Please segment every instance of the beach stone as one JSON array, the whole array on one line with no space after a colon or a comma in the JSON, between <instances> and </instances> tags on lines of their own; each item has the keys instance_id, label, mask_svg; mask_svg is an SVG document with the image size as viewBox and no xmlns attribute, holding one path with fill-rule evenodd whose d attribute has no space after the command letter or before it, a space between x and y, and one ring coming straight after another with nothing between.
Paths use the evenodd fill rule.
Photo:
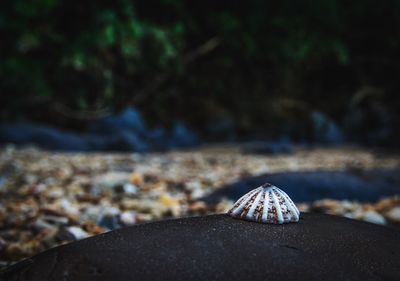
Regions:
<instances>
[{"instance_id":1,"label":"beach stone","mask_svg":"<svg viewBox=\"0 0 400 281\"><path fill-rule=\"evenodd\" d=\"M75 240L79 240L85 238L89 236L88 233L81 228L77 226L71 226L67 228L67 230L72 236Z\"/></svg>"},{"instance_id":2,"label":"beach stone","mask_svg":"<svg viewBox=\"0 0 400 281\"><path fill-rule=\"evenodd\" d=\"M130 280L312 280L400 280L400 232L396 229L329 215L304 213L299 222L282 225L263 224L234 219L226 215L217 215L162 221L124 228L48 250L38 255L11 266L0 275L0 280L44 281L49 280L95 280L100 281L111 280L115 281Z\"/></svg>"},{"instance_id":3,"label":"beach stone","mask_svg":"<svg viewBox=\"0 0 400 281\"><path fill-rule=\"evenodd\" d=\"M386 215L388 219L394 222L399 223L400 223L400 206L396 206L398 207L395 207L389 211Z\"/></svg>"},{"instance_id":4,"label":"beach stone","mask_svg":"<svg viewBox=\"0 0 400 281\"><path fill-rule=\"evenodd\" d=\"M392 170L386 170L346 171L308 171L282 172L267 174L256 176L245 177L237 181L222 187L204 198L205 202L212 202L217 201L224 197L235 200L256 187L268 182L284 190L291 198L295 202L311 202L327 198L338 200L356 200L360 202L372 202L384 196L390 196L397 195L400 190L400 174L396 168Z\"/></svg>"},{"instance_id":5,"label":"beach stone","mask_svg":"<svg viewBox=\"0 0 400 281\"><path fill-rule=\"evenodd\" d=\"M386 221L384 217L378 213L374 211L369 211L365 212L362 218L364 220L368 222L378 224L385 225L386 223Z\"/></svg>"},{"instance_id":6,"label":"beach stone","mask_svg":"<svg viewBox=\"0 0 400 281\"><path fill-rule=\"evenodd\" d=\"M125 183L123 186L123 190L125 194L130 195L136 194L138 191L138 190L137 186L134 185L130 183Z\"/></svg>"},{"instance_id":7,"label":"beach stone","mask_svg":"<svg viewBox=\"0 0 400 281\"><path fill-rule=\"evenodd\" d=\"M121 213L119 218L122 224L126 226L130 226L135 224L137 221L137 215L135 211L126 211Z\"/></svg>"},{"instance_id":8,"label":"beach stone","mask_svg":"<svg viewBox=\"0 0 400 281\"><path fill-rule=\"evenodd\" d=\"M101 190L101 191L106 190L110 190L118 186L122 186L127 183L129 183L130 177L130 173L126 172L109 172L104 174L96 176L93 180L93 184Z\"/></svg>"}]
</instances>

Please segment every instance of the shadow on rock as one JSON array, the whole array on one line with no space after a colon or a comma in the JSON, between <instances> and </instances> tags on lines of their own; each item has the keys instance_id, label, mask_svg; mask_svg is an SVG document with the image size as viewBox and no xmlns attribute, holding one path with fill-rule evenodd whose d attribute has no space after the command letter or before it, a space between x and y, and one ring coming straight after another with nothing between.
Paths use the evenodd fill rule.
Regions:
<instances>
[{"instance_id":1,"label":"shadow on rock","mask_svg":"<svg viewBox=\"0 0 400 281\"><path fill-rule=\"evenodd\" d=\"M381 197L400 194L400 174L398 170L371 170L369 171L322 171L300 172L290 172L260 175L260 176L243 178L239 181L224 187L205 197L204 200L208 202L216 202L223 198L227 198L236 200L247 192L267 182L283 189L296 202L309 202L325 198L329 198L341 200L376 201Z\"/></svg>"}]
</instances>

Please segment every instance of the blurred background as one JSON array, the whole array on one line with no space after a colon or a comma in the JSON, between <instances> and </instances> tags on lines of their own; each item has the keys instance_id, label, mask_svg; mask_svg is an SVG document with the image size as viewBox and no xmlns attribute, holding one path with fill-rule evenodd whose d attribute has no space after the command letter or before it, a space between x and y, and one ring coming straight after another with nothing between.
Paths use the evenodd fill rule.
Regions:
<instances>
[{"instance_id":1,"label":"blurred background","mask_svg":"<svg viewBox=\"0 0 400 281\"><path fill-rule=\"evenodd\" d=\"M400 105L400 1L279 1L144 1L122 0L106 1L16 0L1 2L0 14L0 267L60 244L145 221L225 212L240 195L268 181L285 190L298 204L302 211L323 212L395 227L400 223L399 123Z\"/></svg>"}]
</instances>

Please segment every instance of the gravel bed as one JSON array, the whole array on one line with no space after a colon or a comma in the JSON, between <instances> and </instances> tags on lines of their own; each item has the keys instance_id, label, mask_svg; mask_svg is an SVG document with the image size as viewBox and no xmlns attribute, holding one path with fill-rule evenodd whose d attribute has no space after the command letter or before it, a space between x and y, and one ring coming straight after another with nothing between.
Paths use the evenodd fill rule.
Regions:
<instances>
[{"instance_id":1,"label":"gravel bed","mask_svg":"<svg viewBox=\"0 0 400 281\"><path fill-rule=\"evenodd\" d=\"M218 145L194 150L144 154L128 153L57 153L39 150L35 148L16 149L12 146L3 147L0 151L0 268L49 248L115 229L149 221L226 212L234 202L230 199L222 198L217 202L206 202L203 198L215 191L246 177L281 172L330 170L334 171L343 170L400 169L400 158L398 154L377 152L355 147L307 149L296 149L292 154L270 155L242 154L237 146L228 146ZM362 203L356 201L324 199L309 203L296 202L301 211L328 213L371 222L379 224L400 225L400 196L393 196L380 199L374 202Z\"/></svg>"}]
</instances>

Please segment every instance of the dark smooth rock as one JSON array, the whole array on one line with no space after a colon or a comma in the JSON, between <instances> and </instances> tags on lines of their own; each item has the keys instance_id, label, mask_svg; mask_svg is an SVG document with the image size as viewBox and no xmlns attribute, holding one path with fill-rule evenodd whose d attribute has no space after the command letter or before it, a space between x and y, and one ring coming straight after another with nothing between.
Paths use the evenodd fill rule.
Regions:
<instances>
[{"instance_id":1,"label":"dark smooth rock","mask_svg":"<svg viewBox=\"0 0 400 281\"><path fill-rule=\"evenodd\" d=\"M179 122L177 122L173 128L169 139L170 145L171 148L175 148L180 147L184 148L191 147L195 145L199 144L198 136L193 132L188 129L183 123Z\"/></svg>"},{"instance_id":2,"label":"dark smooth rock","mask_svg":"<svg viewBox=\"0 0 400 281\"><path fill-rule=\"evenodd\" d=\"M353 172L351 171L323 171L301 172L287 172L283 173L269 174L253 177L244 178L239 181L221 188L203 199L208 202L215 202L224 197L236 200L241 196L256 187L268 182L282 189L296 202L309 202L325 198L329 198L343 200L375 201L384 196L389 196L399 194L400 190L400 175L399 170L373 170Z\"/></svg>"},{"instance_id":3,"label":"dark smooth rock","mask_svg":"<svg viewBox=\"0 0 400 281\"><path fill-rule=\"evenodd\" d=\"M124 111L115 116L110 116L102 118L93 122L90 127L90 131L95 133L106 134L114 134L114 133L122 130L125 131L132 131L138 134L145 134L147 131L146 124L143 119L139 111L131 107L127 107Z\"/></svg>"},{"instance_id":4,"label":"dark smooth rock","mask_svg":"<svg viewBox=\"0 0 400 281\"><path fill-rule=\"evenodd\" d=\"M400 280L400 233L393 229L339 217L317 214L302 214L300 222L284 225L268 225L234 219L226 215L219 215L163 221L125 228L55 248L19 263L4 271L1 279L12 281L17 280L34 281L61 280L65 281L76 280L116 281L125 280L310 280Z\"/></svg>"},{"instance_id":5,"label":"dark smooth rock","mask_svg":"<svg viewBox=\"0 0 400 281\"><path fill-rule=\"evenodd\" d=\"M82 134L64 131L39 124L27 122L22 122L11 124L0 124L0 144L12 143L18 145L36 145L42 148L53 150L68 151L133 151L137 152L158 151L163 151L178 148L185 148L194 146L199 144L199 140L196 134L190 130L181 122L177 122L170 132L161 129L157 129L152 131L148 130L138 111L132 108L128 108L123 112L118 115L104 118L93 122L90 126L88 133Z\"/></svg>"},{"instance_id":6,"label":"dark smooth rock","mask_svg":"<svg viewBox=\"0 0 400 281\"><path fill-rule=\"evenodd\" d=\"M56 128L47 127L40 124L26 123L21 122L7 125L0 125L0 144L12 143L18 145L36 145L45 149L63 151L92 151L111 150L134 151L142 152L146 150L146 143L133 132L121 131L115 131L113 135L108 133L100 134L79 134L60 130Z\"/></svg>"},{"instance_id":7,"label":"dark smooth rock","mask_svg":"<svg viewBox=\"0 0 400 281\"><path fill-rule=\"evenodd\" d=\"M34 144L47 149L62 150L79 150L86 151L89 147L89 140L76 134L61 131L57 129L39 125L40 124L26 123L21 122L17 123L4 125L0 125L0 143L12 143L18 145L30 145Z\"/></svg>"},{"instance_id":8,"label":"dark smooth rock","mask_svg":"<svg viewBox=\"0 0 400 281\"><path fill-rule=\"evenodd\" d=\"M321 112L315 111L311 115L311 119L312 121L314 134L313 138L315 142L319 143L330 144L339 144L343 143L344 138L342 132L334 121Z\"/></svg>"}]
</instances>

